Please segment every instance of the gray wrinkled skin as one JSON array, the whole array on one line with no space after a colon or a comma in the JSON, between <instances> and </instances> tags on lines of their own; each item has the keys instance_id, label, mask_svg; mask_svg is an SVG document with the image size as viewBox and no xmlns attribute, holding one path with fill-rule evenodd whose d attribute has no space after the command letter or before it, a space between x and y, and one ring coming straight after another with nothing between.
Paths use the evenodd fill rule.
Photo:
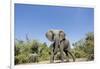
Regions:
<instances>
[{"instance_id":1,"label":"gray wrinkled skin","mask_svg":"<svg viewBox=\"0 0 100 69\"><path fill-rule=\"evenodd\" d=\"M69 61L68 54L69 53L72 57L73 61L75 61L75 59L71 52L70 51L70 43L67 37L66 39L65 36L66 36L63 30L48 30L50 31L46 32L46 36L48 40L52 42L51 46L50 44L51 50L50 64L51 63L55 62L54 61L54 57L57 53L58 52L58 48L59 48L61 55L61 62L64 62L64 53L65 53L67 57L66 61L68 62Z\"/></svg>"}]
</instances>

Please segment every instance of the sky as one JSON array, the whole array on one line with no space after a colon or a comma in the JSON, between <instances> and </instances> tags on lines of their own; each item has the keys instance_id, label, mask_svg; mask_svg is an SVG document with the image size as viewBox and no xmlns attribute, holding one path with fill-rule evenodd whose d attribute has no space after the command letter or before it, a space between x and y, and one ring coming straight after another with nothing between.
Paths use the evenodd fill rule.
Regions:
<instances>
[{"instance_id":1,"label":"sky","mask_svg":"<svg viewBox=\"0 0 100 69\"><path fill-rule=\"evenodd\" d=\"M90 32L94 32L94 9L92 8L76 7L59 6L42 5L38 5L24 4L15 4L14 14L15 16L15 38L19 39L20 40L25 40L26 36L26 33L30 39L34 39L44 43L45 41L46 43L51 42L45 37L45 33L50 29L60 29L64 30L64 31L69 39L72 43L79 40L84 37L85 37L86 33Z\"/></svg>"}]
</instances>

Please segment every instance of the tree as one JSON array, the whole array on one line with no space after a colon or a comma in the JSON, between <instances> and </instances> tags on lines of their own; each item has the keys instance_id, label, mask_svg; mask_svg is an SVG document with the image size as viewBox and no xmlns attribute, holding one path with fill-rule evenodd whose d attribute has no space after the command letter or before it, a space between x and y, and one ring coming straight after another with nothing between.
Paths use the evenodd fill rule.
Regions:
<instances>
[{"instance_id":1,"label":"tree","mask_svg":"<svg viewBox=\"0 0 100 69\"><path fill-rule=\"evenodd\" d=\"M33 41L31 45L31 49L32 53L37 53L38 55L38 50L39 44L40 43L36 42Z\"/></svg>"},{"instance_id":2,"label":"tree","mask_svg":"<svg viewBox=\"0 0 100 69\"><path fill-rule=\"evenodd\" d=\"M85 48L84 51L88 54L87 58L88 56L88 60L93 60L94 58L94 36L93 32L89 32L91 33L87 33L86 36L85 41L86 39L85 44Z\"/></svg>"},{"instance_id":3,"label":"tree","mask_svg":"<svg viewBox=\"0 0 100 69\"><path fill-rule=\"evenodd\" d=\"M73 44L74 45L74 49L71 51L74 51L76 59L77 58L83 58L83 57L88 59L86 60L93 60L94 58L94 36L93 32L90 32L86 34L86 37L78 41Z\"/></svg>"}]
</instances>

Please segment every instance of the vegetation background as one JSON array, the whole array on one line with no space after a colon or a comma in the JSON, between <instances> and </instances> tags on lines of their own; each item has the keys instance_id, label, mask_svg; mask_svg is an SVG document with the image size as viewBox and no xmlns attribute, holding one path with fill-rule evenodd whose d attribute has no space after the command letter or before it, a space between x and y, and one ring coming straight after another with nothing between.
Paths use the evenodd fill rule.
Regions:
<instances>
[{"instance_id":1,"label":"vegetation background","mask_svg":"<svg viewBox=\"0 0 100 69\"><path fill-rule=\"evenodd\" d=\"M15 49L14 52L16 53L14 54L15 60L15 66L16 64L31 63L37 63L43 61L49 61L50 57L50 48L46 43L42 43L37 40L33 39L30 40L28 37L28 35L26 35L26 39L25 41L21 40L15 39L15 47L14 45ZM79 58L86 58L86 61L90 61L94 60L94 34L93 32L89 32L85 35L84 36L84 37L78 41L77 41L74 43L72 43L73 48L71 50L74 55L76 59ZM60 53L58 53L55 60L60 60ZM65 58L66 60L66 55ZM71 60L71 57L70 58Z\"/></svg>"}]
</instances>

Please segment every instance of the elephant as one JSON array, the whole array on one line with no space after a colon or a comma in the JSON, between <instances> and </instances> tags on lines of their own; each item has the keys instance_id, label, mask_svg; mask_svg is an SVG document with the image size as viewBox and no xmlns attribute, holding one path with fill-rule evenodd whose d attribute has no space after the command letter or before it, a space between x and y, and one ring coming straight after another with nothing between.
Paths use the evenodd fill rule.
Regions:
<instances>
[{"instance_id":1,"label":"elephant","mask_svg":"<svg viewBox=\"0 0 100 69\"><path fill-rule=\"evenodd\" d=\"M73 60L73 63L75 61L75 57L73 55L70 50L71 48L70 47L70 43L68 38L64 38L66 37L66 35L63 30L59 30L53 29L52 30L48 30L45 35L48 40L52 42L50 46L51 48L51 54L50 59L50 63L54 63L54 57L57 53L59 48L61 56L61 62L64 62L64 53L65 53L67 58L66 61L69 62L69 57L68 52L70 54Z\"/></svg>"}]
</instances>

